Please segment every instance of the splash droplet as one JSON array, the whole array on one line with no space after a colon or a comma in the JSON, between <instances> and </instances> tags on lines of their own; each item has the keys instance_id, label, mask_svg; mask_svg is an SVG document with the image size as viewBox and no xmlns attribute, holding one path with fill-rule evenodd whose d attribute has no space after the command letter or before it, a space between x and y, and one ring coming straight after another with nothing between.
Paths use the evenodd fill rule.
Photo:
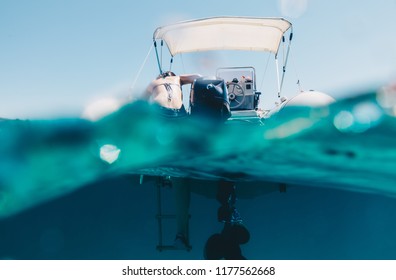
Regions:
<instances>
[{"instance_id":1,"label":"splash droplet","mask_svg":"<svg viewBox=\"0 0 396 280\"><path fill-rule=\"evenodd\" d=\"M364 102L357 105L353 107L351 111L341 111L334 117L333 122L334 125L339 131L344 132L362 133L375 126L379 124L382 118L383 114L380 108L376 104L369 102Z\"/></svg>"},{"instance_id":2,"label":"splash droplet","mask_svg":"<svg viewBox=\"0 0 396 280\"><path fill-rule=\"evenodd\" d=\"M114 163L118 158L121 150L116 146L114 145L108 144L104 144L100 149L100 158L110 164Z\"/></svg>"}]
</instances>

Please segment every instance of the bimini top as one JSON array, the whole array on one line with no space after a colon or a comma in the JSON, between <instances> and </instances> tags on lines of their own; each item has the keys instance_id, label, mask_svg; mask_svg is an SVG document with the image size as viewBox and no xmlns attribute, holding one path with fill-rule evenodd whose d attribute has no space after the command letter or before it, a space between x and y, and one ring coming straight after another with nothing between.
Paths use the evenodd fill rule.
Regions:
<instances>
[{"instance_id":1,"label":"bimini top","mask_svg":"<svg viewBox=\"0 0 396 280\"><path fill-rule=\"evenodd\" d=\"M276 54L284 34L288 30L292 28L292 24L283 18L264 18L242 17L215 17L182 22L157 28L154 33L153 40L163 40L167 45L172 56L180 53L195 52L214 50L236 50L259 51L271 52Z\"/></svg>"}]
</instances>

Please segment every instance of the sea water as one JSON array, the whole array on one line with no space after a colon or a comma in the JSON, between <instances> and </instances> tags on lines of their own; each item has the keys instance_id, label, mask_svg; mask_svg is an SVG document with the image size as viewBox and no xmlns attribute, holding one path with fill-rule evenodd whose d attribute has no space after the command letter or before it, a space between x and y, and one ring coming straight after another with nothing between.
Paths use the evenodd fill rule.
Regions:
<instances>
[{"instance_id":1,"label":"sea water","mask_svg":"<svg viewBox=\"0 0 396 280\"><path fill-rule=\"evenodd\" d=\"M356 96L322 108L287 108L266 120L233 120L217 127L205 119L163 120L155 109L142 102L129 103L118 111L95 122L78 119L46 120L0 120L0 236L0 257L20 259L203 259L203 248L208 236L223 229L216 217L218 203L214 198L215 191L206 183L227 180L236 182L238 198L236 205L252 238L241 250L248 259L392 259L396 257L395 225L396 211L396 149L394 143L396 128L394 92L378 91ZM155 250L159 235L155 217L157 210L157 190L152 176L189 177L195 182L191 204L190 238L193 248L191 252L177 251L159 252ZM164 196L172 211L172 189L166 189ZM170 221L168 242L173 243L174 227Z\"/></svg>"}]
</instances>

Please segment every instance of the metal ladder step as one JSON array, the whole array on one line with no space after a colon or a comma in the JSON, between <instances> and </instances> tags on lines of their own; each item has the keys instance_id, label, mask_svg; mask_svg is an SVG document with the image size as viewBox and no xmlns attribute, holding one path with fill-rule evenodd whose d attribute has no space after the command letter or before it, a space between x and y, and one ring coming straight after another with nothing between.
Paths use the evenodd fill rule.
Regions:
<instances>
[{"instance_id":1,"label":"metal ladder step","mask_svg":"<svg viewBox=\"0 0 396 280\"><path fill-rule=\"evenodd\" d=\"M174 214L163 214L162 195L161 189L165 187L163 183L162 184L160 178L157 182L157 215L154 217L157 219L158 225L158 244L155 248L160 252L168 250L184 250L189 251L193 248L192 247L189 242L189 236L188 231L189 227L189 223L188 222L187 233L187 246L183 247L177 247L173 245L168 245L164 244L163 231L163 224L164 220L175 219L176 219L176 215ZM189 215L189 220L191 216Z\"/></svg>"}]
</instances>

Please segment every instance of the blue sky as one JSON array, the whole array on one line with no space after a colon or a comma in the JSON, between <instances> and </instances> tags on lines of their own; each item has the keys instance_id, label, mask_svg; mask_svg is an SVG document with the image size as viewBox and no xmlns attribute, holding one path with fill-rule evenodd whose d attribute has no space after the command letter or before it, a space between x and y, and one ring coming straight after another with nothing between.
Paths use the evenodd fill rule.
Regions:
<instances>
[{"instance_id":1,"label":"blue sky","mask_svg":"<svg viewBox=\"0 0 396 280\"><path fill-rule=\"evenodd\" d=\"M0 0L0 117L11 118L49 118L63 116L80 116L86 106L98 99L114 97L124 99L131 94L130 87L151 45L153 32L156 27L177 21L221 15L274 17L281 16L293 22L294 36L285 89L287 95L293 95L296 90L296 80L300 79L303 89L317 89L338 98L352 92L379 85L396 78L396 24L394 16L396 9L396 0L364 1L287 0L205 1L156 1L88 0L54 1ZM158 72L154 52L152 52L132 93L140 92Z\"/></svg>"}]
</instances>

